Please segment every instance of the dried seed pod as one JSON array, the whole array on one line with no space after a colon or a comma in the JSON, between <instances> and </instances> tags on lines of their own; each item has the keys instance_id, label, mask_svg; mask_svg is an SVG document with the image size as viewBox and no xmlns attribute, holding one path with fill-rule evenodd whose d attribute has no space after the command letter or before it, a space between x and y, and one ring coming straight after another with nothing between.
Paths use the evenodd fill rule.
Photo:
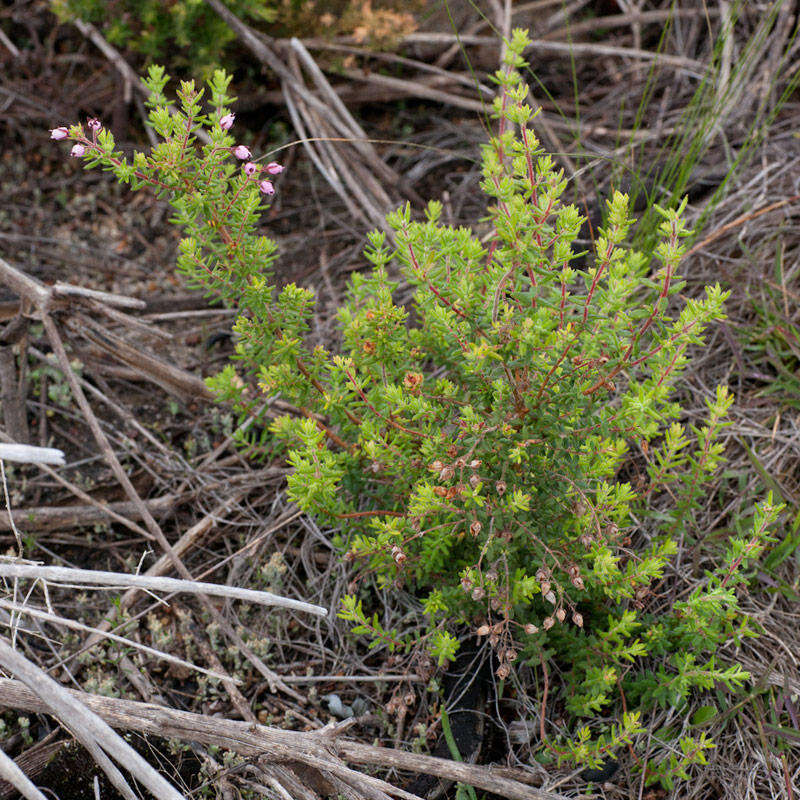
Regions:
<instances>
[{"instance_id":1,"label":"dried seed pod","mask_svg":"<svg viewBox=\"0 0 800 800\"><path fill-rule=\"evenodd\" d=\"M497 634L493 633L489 636L489 640L490 646L495 647L498 643L500 639L500 638Z\"/></svg>"},{"instance_id":2,"label":"dried seed pod","mask_svg":"<svg viewBox=\"0 0 800 800\"><path fill-rule=\"evenodd\" d=\"M537 626L531 623L529 623L524 626L524 630L526 634L531 635L538 633L539 629Z\"/></svg>"},{"instance_id":3,"label":"dried seed pod","mask_svg":"<svg viewBox=\"0 0 800 800\"><path fill-rule=\"evenodd\" d=\"M480 478L476 474L472 474L469 479L470 486L474 489L478 486L481 482Z\"/></svg>"},{"instance_id":4,"label":"dried seed pod","mask_svg":"<svg viewBox=\"0 0 800 800\"><path fill-rule=\"evenodd\" d=\"M471 596L473 600L478 601L482 600L485 596L485 592L483 588L476 586L472 591Z\"/></svg>"},{"instance_id":5,"label":"dried seed pod","mask_svg":"<svg viewBox=\"0 0 800 800\"><path fill-rule=\"evenodd\" d=\"M510 663L516 660L518 655L516 651L510 648L505 651L504 656L504 660Z\"/></svg>"},{"instance_id":6,"label":"dried seed pod","mask_svg":"<svg viewBox=\"0 0 800 800\"><path fill-rule=\"evenodd\" d=\"M435 495L442 498L446 497L447 493L447 488L440 486L436 486L432 489Z\"/></svg>"},{"instance_id":7,"label":"dried seed pod","mask_svg":"<svg viewBox=\"0 0 800 800\"><path fill-rule=\"evenodd\" d=\"M489 635L491 629L487 624L483 624L478 628L476 632L478 636L485 636Z\"/></svg>"},{"instance_id":8,"label":"dried seed pod","mask_svg":"<svg viewBox=\"0 0 800 800\"><path fill-rule=\"evenodd\" d=\"M582 590L586 587L583 580L580 576L577 576L572 579L572 583L577 589Z\"/></svg>"},{"instance_id":9,"label":"dried seed pod","mask_svg":"<svg viewBox=\"0 0 800 800\"><path fill-rule=\"evenodd\" d=\"M460 457L455 460L454 465L457 469L463 469L466 465L466 460L462 457Z\"/></svg>"},{"instance_id":10,"label":"dried seed pod","mask_svg":"<svg viewBox=\"0 0 800 800\"><path fill-rule=\"evenodd\" d=\"M555 615L559 622L563 623L566 617L566 612L563 608L559 608L555 613Z\"/></svg>"},{"instance_id":11,"label":"dried seed pod","mask_svg":"<svg viewBox=\"0 0 800 800\"><path fill-rule=\"evenodd\" d=\"M579 627L583 628L583 617L579 612L575 612L572 617L572 622Z\"/></svg>"},{"instance_id":12,"label":"dried seed pod","mask_svg":"<svg viewBox=\"0 0 800 800\"><path fill-rule=\"evenodd\" d=\"M548 616L543 620L542 624L545 630L548 630L554 626L555 622L553 618Z\"/></svg>"},{"instance_id":13,"label":"dried seed pod","mask_svg":"<svg viewBox=\"0 0 800 800\"><path fill-rule=\"evenodd\" d=\"M480 533L482 529L482 525L478 520L474 520L470 526L470 532L473 536L477 537L479 533Z\"/></svg>"},{"instance_id":14,"label":"dried seed pod","mask_svg":"<svg viewBox=\"0 0 800 800\"><path fill-rule=\"evenodd\" d=\"M500 664L496 671L497 677L502 680L506 679L510 674L510 667L504 663Z\"/></svg>"},{"instance_id":15,"label":"dried seed pod","mask_svg":"<svg viewBox=\"0 0 800 800\"><path fill-rule=\"evenodd\" d=\"M448 465L443 467L440 472L439 478L443 481L448 481L452 480L455 475L455 471L452 466Z\"/></svg>"},{"instance_id":16,"label":"dried seed pod","mask_svg":"<svg viewBox=\"0 0 800 800\"><path fill-rule=\"evenodd\" d=\"M441 472L444 466L440 460L436 460L430 465L430 469L435 472Z\"/></svg>"},{"instance_id":17,"label":"dried seed pod","mask_svg":"<svg viewBox=\"0 0 800 800\"><path fill-rule=\"evenodd\" d=\"M491 598L490 604L493 610L498 611L502 608L502 601L500 597L495 596Z\"/></svg>"},{"instance_id":18,"label":"dried seed pod","mask_svg":"<svg viewBox=\"0 0 800 800\"><path fill-rule=\"evenodd\" d=\"M408 692L403 696L403 701L406 706L411 706L415 703L416 697L413 692Z\"/></svg>"},{"instance_id":19,"label":"dried seed pod","mask_svg":"<svg viewBox=\"0 0 800 800\"><path fill-rule=\"evenodd\" d=\"M482 465L482 461L477 459L472 459L474 460L470 461L469 466L472 469L477 469Z\"/></svg>"},{"instance_id":20,"label":"dried seed pod","mask_svg":"<svg viewBox=\"0 0 800 800\"><path fill-rule=\"evenodd\" d=\"M552 604L555 605L556 602L556 598L555 594L551 591L550 591L544 595L544 599L545 599Z\"/></svg>"},{"instance_id":21,"label":"dried seed pod","mask_svg":"<svg viewBox=\"0 0 800 800\"><path fill-rule=\"evenodd\" d=\"M543 596L547 596L551 591L551 585L549 581L546 580L541 582L540 587L541 592Z\"/></svg>"},{"instance_id":22,"label":"dried seed pod","mask_svg":"<svg viewBox=\"0 0 800 800\"><path fill-rule=\"evenodd\" d=\"M498 480L495 484L495 488L498 494L501 496L506 492L507 488L506 482L502 480Z\"/></svg>"},{"instance_id":23,"label":"dried seed pod","mask_svg":"<svg viewBox=\"0 0 800 800\"><path fill-rule=\"evenodd\" d=\"M540 583L549 579L550 575L550 571L544 567L540 567L537 571L535 575L536 578Z\"/></svg>"},{"instance_id":24,"label":"dried seed pod","mask_svg":"<svg viewBox=\"0 0 800 800\"><path fill-rule=\"evenodd\" d=\"M490 570L486 572L485 576L487 580L493 583L497 581L498 577L498 573L494 569L490 569Z\"/></svg>"},{"instance_id":25,"label":"dried seed pod","mask_svg":"<svg viewBox=\"0 0 800 800\"><path fill-rule=\"evenodd\" d=\"M400 566L408 559L406 555L398 545L394 545L391 550L392 556L397 565Z\"/></svg>"}]
</instances>

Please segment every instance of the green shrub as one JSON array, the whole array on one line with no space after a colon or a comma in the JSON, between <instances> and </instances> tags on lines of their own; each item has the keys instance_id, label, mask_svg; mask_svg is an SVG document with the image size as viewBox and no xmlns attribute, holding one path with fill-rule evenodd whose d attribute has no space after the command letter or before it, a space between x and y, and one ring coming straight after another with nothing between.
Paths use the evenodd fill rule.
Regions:
<instances>
[{"instance_id":1,"label":"green shrub","mask_svg":"<svg viewBox=\"0 0 800 800\"><path fill-rule=\"evenodd\" d=\"M51 0L51 6L60 19L65 20L76 17L97 25L111 44L140 53L149 62L162 62L168 58L171 68L189 68L197 74L207 74L221 63L226 49L235 39L235 34L216 12L202 0L176 0L172 3L159 0ZM277 3L260 0L228 0L227 4L233 13L247 21L273 22L277 15Z\"/></svg>"},{"instance_id":2,"label":"green shrub","mask_svg":"<svg viewBox=\"0 0 800 800\"><path fill-rule=\"evenodd\" d=\"M239 59L236 49L236 35L222 18L203 0L49 0L54 11L61 20L78 18L96 25L112 45L141 54L147 63L159 63L196 77L206 77L223 64L229 68L252 67L252 61ZM275 37L301 36L305 37L349 35L358 41L380 49L393 47L400 38L416 29L415 13L423 9L419 0L410 3L406 0L242 0L224 0L229 9L244 22Z\"/></svg>"},{"instance_id":3,"label":"green shrub","mask_svg":"<svg viewBox=\"0 0 800 800\"><path fill-rule=\"evenodd\" d=\"M701 299L682 300L677 272L687 232L680 209L661 210L660 241L652 252L638 252L627 245L632 224L626 195L614 193L587 268L577 266L573 245L583 221L576 208L559 201L567 182L533 137L520 68L527 35L516 30L496 79L501 90L495 104L500 132L484 147L482 189L491 200L489 236L442 224L440 203L430 203L424 221L414 220L408 206L388 215L393 237L371 232L366 255L373 271L355 275L338 316L341 344L330 349L308 344L315 302L312 291L292 284L276 290L267 274L275 247L255 230L262 199L255 178L238 173L231 164L233 139L218 124L227 115L227 79L219 73L211 83L211 114L204 116L193 84L181 85L182 108L169 116L161 71L151 71L152 126L166 142L126 163L106 131L89 140L78 127L69 132L85 148L89 166L101 165L135 187L153 185L176 209L175 221L186 230L177 266L193 284L238 305L236 360L211 381L220 398L247 415L277 393L298 409L272 423L270 436L287 444L290 496L321 523L339 527L341 549L385 592L399 583L417 598L427 629L421 640L382 624L369 581L345 600L340 614L376 648L408 651L423 647L442 663L454 657L464 628L485 636L496 654L498 678L512 678L516 664L531 664L550 677L549 698L572 722L573 733L539 743L559 760L596 766L627 744L648 746L648 779L671 785L713 745L705 733L688 734L692 698L716 686L736 690L748 674L715 653L752 632L736 598L751 563L761 554L779 510L769 499L756 508L748 532L738 519L724 547L702 539L701 510L724 458L720 436L732 398L725 386L717 388L701 427L685 427L674 389L708 325L723 317L724 291L710 285ZM672 729L643 737L645 714L658 706L675 708ZM398 273L413 292L413 304L397 305ZM700 546L708 570L701 575L684 553ZM206 126L212 144L197 149L190 131Z\"/></svg>"}]
</instances>

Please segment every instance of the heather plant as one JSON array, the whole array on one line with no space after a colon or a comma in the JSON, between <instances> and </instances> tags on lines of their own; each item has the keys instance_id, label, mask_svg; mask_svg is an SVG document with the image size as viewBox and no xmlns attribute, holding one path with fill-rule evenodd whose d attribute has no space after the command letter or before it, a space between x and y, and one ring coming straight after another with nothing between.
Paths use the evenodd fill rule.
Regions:
<instances>
[{"instance_id":1,"label":"heather plant","mask_svg":"<svg viewBox=\"0 0 800 800\"><path fill-rule=\"evenodd\" d=\"M51 8L61 20L79 19L96 25L111 44L140 54L147 63L168 63L171 68L198 77L207 77L223 65L249 71L247 60L242 59L236 47L236 34L208 3L194 0L51 0ZM378 49L393 48L402 37L416 30L415 14L423 9L419 2L410 3L405 0L274 0L225 0L227 8L245 23L274 37L317 37L352 36L355 41Z\"/></svg>"},{"instance_id":2,"label":"heather plant","mask_svg":"<svg viewBox=\"0 0 800 800\"><path fill-rule=\"evenodd\" d=\"M648 779L670 785L703 760L712 740L691 728L691 699L713 688L737 690L749 675L718 650L755 632L738 599L780 510L768 497L746 522L734 519L723 547L703 539L703 507L724 459L723 435L733 397L723 385L708 399L705 423L688 426L674 390L709 324L722 318L726 291L709 285L701 298L683 299L678 271L687 235L684 208L660 209L659 241L648 253L629 246L632 224L626 195L615 191L585 266L573 247L583 221L576 207L560 200L568 182L532 134L526 86L520 74L528 35L515 30L496 76L498 130L483 149L481 189L489 199L489 235L445 225L437 201L418 220L406 205L387 216L391 234L372 232L365 254L372 270L354 276L338 316L338 344L328 348L312 343L314 292L291 283L278 289L269 276L275 245L259 233L257 223L279 165L258 166L232 138L227 77L218 72L210 84L210 111L202 111L200 90L182 83L174 109L163 94L166 78L157 67L149 73L151 125L164 142L126 161L101 123L55 129L53 137L73 140L73 154L138 188L150 187L171 203L183 232L177 267L194 285L238 306L236 358L210 382L221 400L257 420L241 440L252 452L281 442L292 469L287 491L303 510L339 531L337 543L360 572L339 613L378 651L430 654L442 664L454 658L463 632L474 631L493 649L497 677L527 691L514 669L533 665L544 683L540 708L540 749L563 762L596 766L628 747ZM402 588L416 600L425 630L421 637L387 625L378 607L381 593ZM674 710L672 727L645 732L649 713L660 707ZM267 423L264 399L279 395L296 410ZM568 722L556 733L548 729L548 701ZM397 304L401 282L413 290L412 303ZM211 143L200 147L193 136L202 126Z\"/></svg>"}]
</instances>

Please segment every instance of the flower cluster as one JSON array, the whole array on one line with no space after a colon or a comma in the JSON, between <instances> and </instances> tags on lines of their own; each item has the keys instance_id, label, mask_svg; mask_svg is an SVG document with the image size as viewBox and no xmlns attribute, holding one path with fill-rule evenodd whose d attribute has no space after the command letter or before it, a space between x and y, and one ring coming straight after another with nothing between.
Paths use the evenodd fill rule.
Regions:
<instances>
[{"instance_id":1,"label":"flower cluster","mask_svg":"<svg viewBox=\"0 0 800 800\"><path fill-rule=\"evenodd\" d=\"M121 168L124 163L123 159L109 150L108 146L110 137L99 138L104 125L96 118L88 118L86 125L90 132L88 138L81 126L66 127L60 126L50 130L50 138L58 141L68 139L75 142L70 151L70 157L98 160L107 165ZM271 196L275 194L275 189L272 179L261 177L265 174L271 177L283 173L283 166L273 161L263 167L252 161L252 151L242 143L224 148L239 161L246 161L242 169L247 178L251 179L262 195ZM229 132L234 124L236 114L219 110L216 126L220 132ZM188 147L191 137L191 118L187 117L188 122L186 143ZM220 150L216 148L207 155L216 157ZM140 171L136 176L145 179L145 173ZM214 78L220 78L220 72ZM203 94L198 92L198 99ZM185 84L187 89L191 84Z\"/></svg>"}]
</instances>

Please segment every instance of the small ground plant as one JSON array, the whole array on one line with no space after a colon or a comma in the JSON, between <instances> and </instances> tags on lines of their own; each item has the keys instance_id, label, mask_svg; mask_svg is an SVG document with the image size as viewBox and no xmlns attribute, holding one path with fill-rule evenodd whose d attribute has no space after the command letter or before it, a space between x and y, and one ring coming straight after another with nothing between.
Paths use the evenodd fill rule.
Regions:
<instances>
[{"instance_id":1,"label":"small ground plant","mask_svg":"<svg viewBox=\"0 0 800 800\"><path fill-rule=\"evenodd\" d=\"M338 316L340 344L332 349L309 345L314 293L291 283L279 290L269 280L275 245L257 231L258 217L280 165L258 166L231 137L229 78L218 72L210 84L210 112L202 111L201 93L190 83L181 84L177 109L165 98L163 70L150 69L150 121L163 143L126 161L101 123L55 129L52 137L73 139L73 155L109 170L134 188L152 187L171 204L184 231L177 268L196 286L238 306L236 359L211 381L221 400L249 415L278 393L298 410L266 425L267 439L286 443L290 495L309 515L339 529L342 553L362 566L361 580L340 613L377 648L408 652L424 650L444 664L458 652L458 631L473 630L494 648L496 676L528 691L514 671L519 664L534 666L544 685L540 695L540 748L564 762L596 767L625 747L648 779L670 785L704 760L711 739L691 730L690 696L714 688L737 689L749 675L716 653L753 632L736 598L780 511L768 497L746 524L734 520L722 546L703 542L699 511L723 460L722 433L733 397L723 385L708 399L705 425L686 427L673 390L708 324L723 317L724 290L710 285L701 299L682 300L678 269L688 232L679 209L661 209L660 240L651 253L628 246L632 223L625 194L613 194L587 266L580 266L574 245L583 221L577 209L560 201L567 182L532 134L528 90L520 74L528 35L515 31L497 76L499 131L484 148L481 188L490 199L488 236L442 224L440 203L431 202L420 220L406 206L388 216L392 237L373 231L365 254L373 270L354 276ZM401 586L416 597L428 631L420 641L381 623L372 586L388 591ZM647 730L651 711L658 706L674 709L670 729ZM571 721L555 733L548 728L547 702ZM702 548L704 573L683 554L689 546ZM412 304L395 302L401 281L414 290ZM206 128L211 144L198 146L193 133Z\"/></svg>"}]
</instances>

